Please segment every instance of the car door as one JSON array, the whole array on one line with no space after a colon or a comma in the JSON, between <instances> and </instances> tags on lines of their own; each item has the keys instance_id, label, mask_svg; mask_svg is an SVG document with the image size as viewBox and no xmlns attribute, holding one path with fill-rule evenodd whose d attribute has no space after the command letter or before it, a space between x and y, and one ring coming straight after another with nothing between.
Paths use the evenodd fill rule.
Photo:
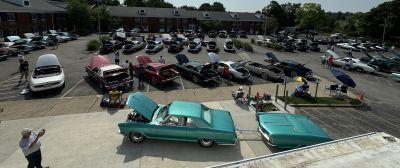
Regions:
<instances>
[{"instance_id":1,"label":"car door","mask_svg":"<svg viewBox=\"0 0 400 168\"><path fill-rule=\"evenodd\" d=\"M182 140L187 138L187 129L185 125L185 117L169 115L160 125L155 126L152 131L152 133L155 138L173 140Z\"/></svg>"}]
</instances>

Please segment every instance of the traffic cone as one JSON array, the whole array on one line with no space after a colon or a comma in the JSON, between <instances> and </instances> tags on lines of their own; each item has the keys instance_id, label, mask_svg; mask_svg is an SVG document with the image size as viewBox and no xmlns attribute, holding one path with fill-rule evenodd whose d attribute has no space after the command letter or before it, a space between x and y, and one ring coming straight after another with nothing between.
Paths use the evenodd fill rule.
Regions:
<instances>
[{"instance_id":1,"label":"traffic cone","mask_svg":"<svg viewBox=\"0 0 400 168\"><path fill-rule=\"evenodd\" d=\"M359 97L358 95L358 100L362 101L363 99L364 101L364 93L361 93Z\"/></svg>"}]
</instances>

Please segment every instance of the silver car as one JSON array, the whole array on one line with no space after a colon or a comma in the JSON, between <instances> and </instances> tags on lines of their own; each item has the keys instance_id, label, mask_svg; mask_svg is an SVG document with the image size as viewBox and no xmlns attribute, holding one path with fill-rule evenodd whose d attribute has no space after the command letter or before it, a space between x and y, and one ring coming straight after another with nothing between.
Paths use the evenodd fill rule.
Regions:
<instances>
[{"instance_id":1,"label":"silver car","mask_svg":"<svg viewBox=\"0 0 400 168\"><path fill-rule=\"evenodd\" d=\"M29 85L30 90L34 92L36 91L40 91L58 88L64 88L65 84L65 80L64 71L61 65L58 60L57 56L53 54L40 55L37 61L34 69L30 78Z\"/></svg>"}]
</instances>

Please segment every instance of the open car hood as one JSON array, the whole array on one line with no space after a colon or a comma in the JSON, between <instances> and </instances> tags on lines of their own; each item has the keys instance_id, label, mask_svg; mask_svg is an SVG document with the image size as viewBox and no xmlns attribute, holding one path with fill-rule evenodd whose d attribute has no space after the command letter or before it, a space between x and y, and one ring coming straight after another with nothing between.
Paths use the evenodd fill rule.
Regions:
<instances>
[{"instance_id":1,"label":"open car hood","mask_svg":"<svg viewBox=\"0 0 400 168\"><path fill-rule=\"evenodd\" d=\"M152 100L148 97L144 95L144 94L140 92L137 92L130 95L129 96L127 100L127 105L132 108L137 112L144 116L144 117L150 121L152 120L152 117L154 112L158 107L158 105Z\"/></svg>"},{"instance_id":2,"label":"open car hood","mask_svg":"<svg viewBox=\"0 0 400 168\"><path fill-rule=\"evenodd\" d=\"M150 59L150 57L149 56L136 56L136 60L137 60L139 64L146 64L154 62Z\"/></svg>"},{"instance_id":3,"label":"open car hood","mask_svg":"<svg viewBox=\"0 0 400 168\"><path fill-rule=\"evenodd\" d=\"M215 53L212 52L208 53L208 54L210 61L210 63L213 64L218 63L219 59L218 55Z\"/></svg>"},{"instance_id":4,"label":"open car hood","mask_svg":"<svg viewBox=\"0 0 400 168\"><path fill-rule=\"evenodd\" d=\"M109 57L105 55L95 55L91 57L89 64L90 68L93 69L97 67L104 66L104 65L108 65L112 64L112 63Z\"/></svg>"},{"instance_id":5,"label":"open car hood","mask_svg":"<svg viewBox=\"0 0 400 168\"><path fill-rule=\"evenodd\" d=\"M274 64L280 61L278 59L272 52L268 52L264 54L266 55L266 56L270 61L271 59L271 63Z\"/></svg>"}]
</instances>

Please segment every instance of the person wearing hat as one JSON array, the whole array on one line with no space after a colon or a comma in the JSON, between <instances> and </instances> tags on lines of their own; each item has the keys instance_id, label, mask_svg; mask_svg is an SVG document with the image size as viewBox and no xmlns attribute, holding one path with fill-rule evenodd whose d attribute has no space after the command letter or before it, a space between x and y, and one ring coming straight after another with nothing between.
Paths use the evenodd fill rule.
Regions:
<instances>
[{"instance_id":1,"label":"person wearing hat","mask_svg":"<svg viewBox=\"0 0 400 168\"><path fill-rule=\"evenodd\" d=\"M28 168L43 168L42 164L41 166L41 161L42 159L40 147L41 147L41 143L38 139L43 136L45 132L45 130L43 129L37 133L32 133L32 129L28 128L24 128L21 132L22 137L19 143L19 145L25 157L28 161Z\"/></svg>"}]
</instances>

